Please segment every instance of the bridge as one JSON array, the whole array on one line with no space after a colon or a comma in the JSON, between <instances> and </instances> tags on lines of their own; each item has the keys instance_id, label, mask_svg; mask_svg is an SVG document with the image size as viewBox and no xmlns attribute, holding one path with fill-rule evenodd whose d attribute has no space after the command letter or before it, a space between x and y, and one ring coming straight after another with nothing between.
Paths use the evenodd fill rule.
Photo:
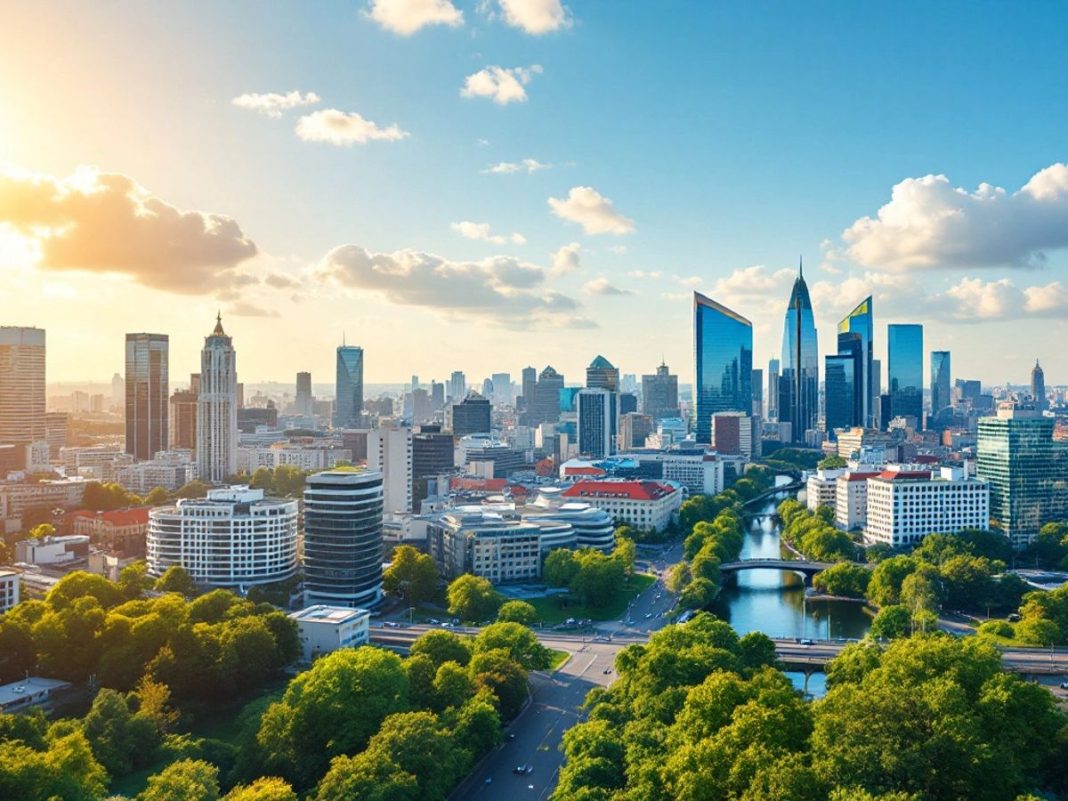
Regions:
<instances>
[{"instance_id":1,"label":"bridge","mask_svg":"<svg viewBox=\"0 0 1068 801\"><path fill-rule=\"evenodd\" d=\"M818 573L833 566L836 563L828 563L794 559L776 558L758 558L721 563L720 571L724 578L735 576L741 571L759 569L765 569L796 572L802 576L806 585L810 584L813 576Z\"/></svg>"}]
</instances>

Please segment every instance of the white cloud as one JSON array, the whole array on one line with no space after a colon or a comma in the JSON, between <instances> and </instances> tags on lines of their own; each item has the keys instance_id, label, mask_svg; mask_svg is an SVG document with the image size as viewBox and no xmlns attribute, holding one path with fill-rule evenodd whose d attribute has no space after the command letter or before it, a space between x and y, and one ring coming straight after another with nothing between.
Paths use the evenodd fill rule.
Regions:
<instances>
[{"instance_id":1,"label":"white cloud","mask_svg":"<svg viewBox=\"0 0 1068 801\"><path fill-rule=\"evenodd\" d=\"M587 282L583 285L582 289L586 294L602 296L619 296L633 294L628 290L619 288L614 285L605 277L602 276Z\"/></svg>"},{"instance_id":2,"label":"white cloud","mask_svg":"<svg viewBox=\"0 0 1068 801\"><path fill-rule=\"evenodd\" d=\"M501 106L513 102L524 102L528 99L524 86L530 82L534 75L542 73L542 67L536 64L529 67L503 68L499 66L488 66L480 71L466 77L464 86L461 90L461 96L469 98L488 97Z\"/></svg>"},{"instance_id":3,"label":"white cloud","mask_svg":"<svg viewBox=\"0 0 1068 801\"><path fill-rule=\"evenodd\" d=\"M946 175L933 175L906 179L893 187L891 201L879 209L876 217L861 217L842 233L846 256L859 264L876 269L902 270L927 268L992 266L1031 267L1045 264L1047 250L1068 247L1068 165L1056 163L1038 172L1019 190L1010 194L1004 189L983 182L974 193L951 185Z\"/></svg>"},{"instance_id":4,"label":"white cloud","mask_svg":"<svg viewBox=\"0 0 1068 801\"><path fill-rule=\"evenodd\" d=\"M552 266L551 271L553 275L562 275L576 271L580 268L580 257L581 245L575 241L559 248L558 250L551 254L552 262Z\"/></svg>"},{"instance_id":5,"label":"white cloud","mask_svg":"<svg viewBox=\"0 0 1068 801\"><path fill-rule=\"evenodd\" d=\"M348 113L333 109L325 109L301 117L296 127L296 133L303 140L308 141L325 142L340 146L349 146L375 140L388 141L397 141L408 137L409 133L401 129L395 124L384 128L354 112Z\"/></svg>"},{"instance_id":6,"label":"white cloud","mask_svg":"<svg viewBox=\"0 0 1068 801\"><path fill-rule=\"evenodd\" d=\"M535 159L531 158L526 158L519 162L500 162L492 165L481 171L484 174L513 174L524 172L531 174L537 171L548 169L552 167L552 164L542 163Z\"/></svg>"},{"instance_id":7,"label":"white cloud","mask_svg":"<svg viewBox=\"0 0 1068 801\"><path fill-rule=\"evenodd\" d=\"M231 304L227 309L227 314L230 315L250 317L266 317L273 318L282 316L278 311L262 307L247 301L238 301Z\"/></svg>"},{"instance_id":8,"label":"white cloud","mask_svg":"<svg viewBox=\"0 0 1068 801\"><path fill-rule=\"evenodd\" d=\"M660 279L663 275L661 271L647 271L638 269L628 272L629 276L634 278L656 280Z\"/></svg>"},{"instance_id":9,"label":"white cloud","mask_svg":"<svg viewBox=\"0 0 1068 801\"><path fill-rule=\"evenodd\" d=\"M283 112L298 107L317 104L322 100L315 92L302 93L295 90L284 94L276 93L246 93L233 98L232 103L236 107L256 112L273 119L281 118Z\"/></svg>"},{"instance_id":10,"label":"white cloud","mask_svg":"<svg viewBox=\"0 0 1068 801\"><path fill-rule=\"evenodd\" d=\"M568 197L564 199L549 197L548 203L553 213L560 218L580 224L587 234L602 234L609 233L620 235L631 233L634 229L634 221L620 214L615 208L611 200L603 196L592 187L578 186L570 189Z\"/></svg>"},{"instance_id":11,"label":"white cloud","mask_svg":"<svg viewBox=\"0 0 1068 801\"><path fill-rule=\"evenodd\" d=\"M451 27L457 27L463 25L463 13L448 0L371 0L369 7L362 13L386 29L403 36L408 36L429 25L445 25Z\"/></svg>"},{"instance_id":12,"label":"white cloud","mask_svg":"<svg viewBox=\"0 0 1068 801\"><path fill-rule=\"evenodd\" d=\"M521 233L513 233L507 236L493 234L489 223L479 223L468 221L450 223L452 230L469 239L484 241L500 245L508 243L522 245L526 243L526 239Z\"/></svg>"},{"instance_id":13,"label":"white cloud","mask_svg":"<svg viewBox=\"0 0 1068 801\"><path fill-rule=\"evenodd\" d=\"M956 322L981 322L993 320L1010 320L1041 317L1064 317L1068 312L1068 289L1058 280L1043 286L1035 286L1019 288L1008 278L987 282L980 279L966 278L947 290L943 298L934 299L941 305L947 306Z\"/></svg>"},{"instance_id":14,"label":"white cloud","mask_svg":"<svg viewBox=\"0 0 1068 801\"><path fill-rule=\"evenodd\" d=\"M508 25L521 29L529 34L539 35L555 31L571 25L572 21L568 11L559 0L497 0L504 19Z\"/></svg>"}]
</instances>

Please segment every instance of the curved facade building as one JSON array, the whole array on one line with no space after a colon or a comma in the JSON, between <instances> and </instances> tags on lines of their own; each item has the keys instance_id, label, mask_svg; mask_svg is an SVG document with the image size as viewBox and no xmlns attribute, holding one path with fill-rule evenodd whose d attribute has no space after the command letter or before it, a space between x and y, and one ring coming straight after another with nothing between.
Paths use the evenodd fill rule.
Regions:
<instances>
[{"instance_id":1,"label":"curved facade building","mask_svg":"<svg viewBox=\"0 0 1068 801\"><path fill-rule=\"evenodd\" d=\"M368 470L359 471L331 470L308 476L304 493L304 582L306 603L366 608L379 602L382 592L383 539L382 534L383 502L383 477L380 472Z\"/></svg>"},{"instance_id":2,"label":"curved facade building","mask_svg":"<svg viewBox=\"0 0 1068 801\"><path fill-rule=\"evenodd\" d=\"M819 410L819 374L817 333L808 289L802 271L794 282L785 318L779 388L778 410L779 422L790 422L792 442L801 443L805 442L805 432L816 428Z\"/></svg>"},{"instance_id":3,"label":"curved facade building","mask_svg":"<svg viewBox=\"0 0 1068 801\"><path fill-rule=\"evenodd\" d=\"M210 491L205 499L182 499L173 506L155 508L150 511L146 542L148 573L158 578L171 566L183 567L200 586L242 588L285 580L293 576L297 569L297 502L264 497L263 491L240 486Z\"/></svg>"},{"instance_id":4,"label":"curved facade building","mask_svg":"<svg viewBox=\"0 0 1068 801\"><path fill-rule=\"evenodd\" d=\"M695 291L694 297L696 442L711 444L712 417L716 412L735 411L750 415L753 407L752 372L753 336L751 322L730 309Z\"/></svg>"},{"instance_id":5,"label":"curved facade building","mask_svg":"<svg viewBox=\"0 0 1068 801\"><path fill-rule=\"evenodd\" d=\"M584 502L570 501L563 495L564 489L557 487L547 487L541 489L536 500L523 509L523 519L537 523L547 522L568 523L573 531L572 542L560 544L580 548L589 547L608 552L614 548L615 521L609 513ZM543 550L547 551L556 546L545 547L543 543Z\"/></svg>"}]
</instances>

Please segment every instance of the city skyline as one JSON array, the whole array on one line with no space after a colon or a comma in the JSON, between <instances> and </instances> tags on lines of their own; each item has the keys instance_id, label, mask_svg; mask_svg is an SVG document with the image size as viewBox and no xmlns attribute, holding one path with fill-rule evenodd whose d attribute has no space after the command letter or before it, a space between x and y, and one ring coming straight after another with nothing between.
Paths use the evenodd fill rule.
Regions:
<instances>
[{"instance_id":1,"label":"city skyline","mask_svg":"<svg viewBox=\"0 0 1068 801\"><path fill-rule=\"evenodd\" d=\"M1065 73L1068 53L1040 44L1064 24L1065 9L1050 7L1028 15L956 4L923 9L925 24L905 31L893 9L851 9L828 26L820 13L787 10L758 24L739 9L694 8L685 31L655 8L576 5L539 28L466 8L457 25L423 25L327 4L263 17L241 2L214 9L119 3L90 16L63 2L45 2L8 13L11 46L0 55L0 167L0 265L23 302L7 324L50 329L50 381L88 381L109 376L122 364L121 338L130 330L168 333L175 376L195 372L200 326L220 305L240 341L249 382L332 373L330 346L344 332L368 351L366 382L383 383L440 369L446 341L450 366L480 377L540 360L577 375L592 353L640 373L660 363L691 364L688 293L695 288L754 321L754 364L774 356L797 251L810 257L809 287L821 340L833 342L835 322L871 293L879 313L876 330L905 318L924 324L930 348L953 351L955 371L990 383L1027 382L1024 365L1039 357L1052 377L1068 374L1068 355L1035 346L1065 336L1068 167L1060 136L1066 87L1042 76ZM832 29L840 63L813 62L803 56ZM627 100L589 115L587 91ZM1038 106L1048 110L1050 124L1021 127L1014 122ZM130 91L101 96L86 87L120 80ZM58 110L81 123L76 137L52 120ZM196 52L180 75L169 67L173 52ZM792 136L770 136L788 120L800 122ZM953 119L931 116L949 100ZM320 52L350 69L330 70Z\"/></svg>"}]
</instances>

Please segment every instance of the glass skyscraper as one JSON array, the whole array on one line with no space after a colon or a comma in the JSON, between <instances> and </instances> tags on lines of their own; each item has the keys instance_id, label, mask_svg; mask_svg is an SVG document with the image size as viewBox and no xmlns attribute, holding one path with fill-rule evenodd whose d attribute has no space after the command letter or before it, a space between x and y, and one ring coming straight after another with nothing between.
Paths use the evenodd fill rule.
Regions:
<instances>
[{"instance_id":1,"label":"glass skyscraper","mask_svg":"<svg viewBox=\"0 0 1068 801\"><path fill-rule=\"evenodd\" d=\"M854 363L853 373L855 377L852 419L855 425L870 427L875 424L874 415L875 398L878 394L878 389L874 384L873 356L874 348L873 303L870 295L852 310L838 325L837 347L839 355L847 354L853 357ZM832 428L828 425L828 432Z\"/></svg>"},{"instance_id":2,"label":"glass skyscraper","mask_svg":"<svg viewBox=\"0 0 1068 801\"><path fill-rule=\"evenodd\" d=\"M911 416L916 419L918 428L922 428L923 416L923 326L919 324L889 324L888 329L888 343L890 418Z\"/></svg>"},{"instance_id":3,"label":"glass skyscraper","mask_svg":"<svg viewBox=\"0 0 1068 801\"><path fill-rule=\"evenodd\" d=\"M360 426L363 402L363 351L361 347L342 345L337 348L336 363L336 387L335 428L356 428Z\"/></svg>"},{"instance_id":4,"label":"glass skyscraper","mask_svg":"<svg viewBox=\"0 0 1068 801\"><path fill-rule=\"evenodd\" d=\"M140 460L151 460L157 452L166 450L168 446L168 413L169 409L168 362L169 339L166 334L130 333L125 337L125 450Z\"/></svg>"},{"instance_id":5,"label":"glass skyscraper","mask_svg":"<svg viewBox=\"0 0 1068 801\"><path fill-rule=\"evenodd\" d=\"M941 411L951 405L951 355L949 351L932 351L930 358L930 368L931 414L933 419Z\"/></svg>"},{"instance_id":6,"label":"glass skyscraper","mask_svg":"<svg viewBox=\"0 0 1068 801\"><path fill-rule=\"evenodd\" d=\"M825 386L825 422L826 432L831 439L835 439L835 430L859 425L856 406L857 386L860 382L856 381L856 360L853 353L826 356L824 376Z\"/></svg>"},{"instance_id":7,"label":"glass skyscraper","mask_svg":"<svg viewBox=\"0 0 1068 801\"><path fill-rule=\"evenodd\" d=\"M800 272L794 283L785 317L782 347L782 359L779 386L778 418L780 422L790 422L792 440L798 443L805 442L805 432L816 427L818 414L819 388L818 340L808 288L803 277L804 272Z\"/></svg>"},{"instance_id":8,"label":"glass skyscraper","mask_svg":"<svg viewBox=\"0 0 1068 801\"><path fill-rule=\"evenodd\" d=\"M753 335L751 322L735 312L695 291L694 299L695 374L696 439L698 443L711 444L712 416L715 412L736 411L749 415L752 411L752 369Z\"/></svg>"}]
</instances>

